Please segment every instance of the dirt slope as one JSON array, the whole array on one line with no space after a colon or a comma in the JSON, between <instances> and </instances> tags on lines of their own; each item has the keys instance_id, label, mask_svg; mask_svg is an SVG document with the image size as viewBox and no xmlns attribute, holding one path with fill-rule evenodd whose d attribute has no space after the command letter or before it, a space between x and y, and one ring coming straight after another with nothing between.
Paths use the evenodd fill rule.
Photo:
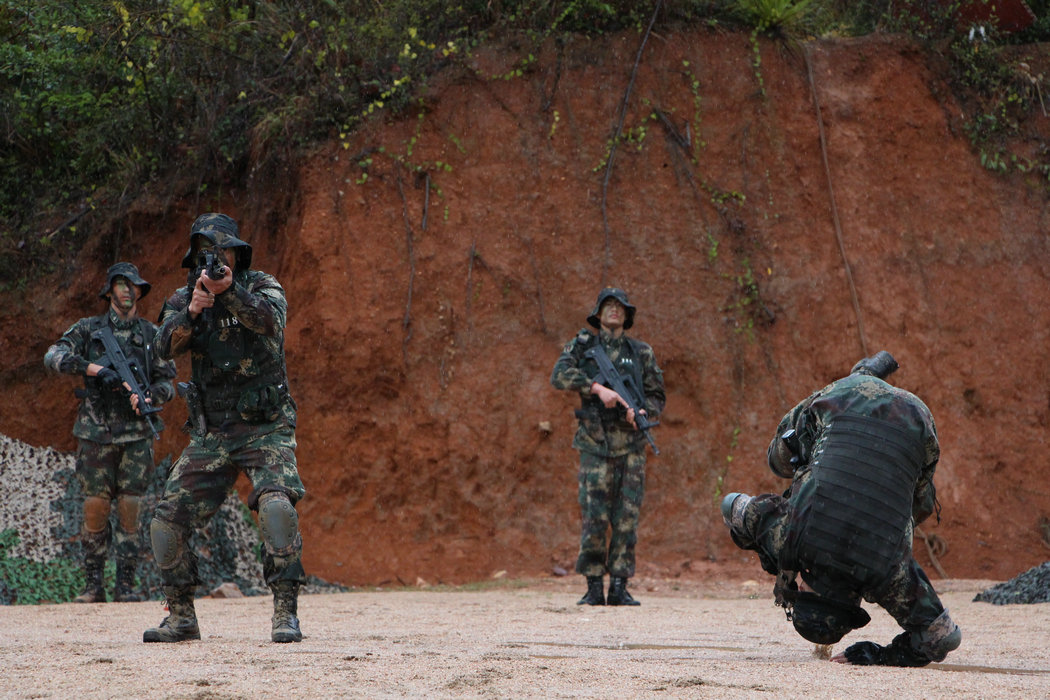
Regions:
<instances>
[{"instance_id":1,"label":"dirt slope","mask_svg":"<svg viewBox=\"0 0 1050 700\"><path fill-rule=\"evenodd\" d=\"M380 121L300 162L298 170L222 193L221 201L151 201L77 259L70 278L53 277L2 304L0 432L37 445L72 449L73 383L43 374L40 361L48 345L77 317L100 310L94 299L105 266L116 257L135 259L156 292L144 301L149 316L185 277L177 267L194 215L218 208L239 218L259 268L275 273L289 292L288 365L300 411L299 460L309 494L301 506L307 569L345 584L463 582L496 574L543 575L556 566L572 569L579 523L575 499L574 398L551 390L548 375L563 343L580 328L601 285L623 285L639 309L634 332L654 346L668 385L668 408L656 436L663 453L650 461L639 551L641 575L706 573L712 561L729 570L758 572L753 558L732 548L716 513L719 493L784 489L764 465L764 449L781 414L810 391L842 375L861 355L888 348L902 364L895 381L924 398L936 416L944 451L937 478L944 519L924 527L948 545L938 561L950 577L1006 579L1048 558L1039 520L1050 515L1050 494L1043 474L1049 406L1046 189L1032 178L997 176L982 168L962 130L962 111L928 57L904 41L876 38L811 44L804 48L763 41L758 70L746 35L688 32L652 36L638 69L607 189L603 189L608 150L640 42L635 34L547 47L524 77L502 80L525 50L511 46L483 53L433 80L421 110L398 120ZM180 450L185 436L171 428L161 440L159 456ZM826 147L824 157L807 64L819 97ZM185 410L176 404L165 410L171 427L181 423Z\"/></svg>"}]
</instances>

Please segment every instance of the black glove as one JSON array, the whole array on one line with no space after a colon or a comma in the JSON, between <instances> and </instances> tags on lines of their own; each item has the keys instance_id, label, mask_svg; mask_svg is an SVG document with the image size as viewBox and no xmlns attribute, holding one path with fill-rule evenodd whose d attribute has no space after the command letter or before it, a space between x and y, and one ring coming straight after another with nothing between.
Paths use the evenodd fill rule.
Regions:
<instances>
[{"instance_id":1,"label":"black glove","mask_svg":"<svg viewBox=\"0 0 1050 700\"><path fill-rule=\"evenodd\" d=\"M881 646L873 642L865 641L856 643L847 648L844 653L846 660L852 665L880 665L904 667L921 667L929 664L931 660L914 651L911 647L909 633L905 632L896 637L889 646Z\"/></svg>"},{"instance_id":2,"label":"black glove","mask_svg":"<svg viewBox=\"0 0 1050 700\"><path fill-rule=\"evenodd\" d=\"M104 367L99 370L96 376L101 382L106 389L115 390L121 386L122 382L119 374L114 370L108 367Z\"/></svg>"},{"instance_id":3,"label":"black glove","mask_svg":"<svg viewBox=\"0 0 1050 700\"><path fill-rule=\"evenodd\" d=\"M58 370L63 373L70 374L82 374L84 370L82 364L83 360L75 355L68 354L63 356L58 365Z\"/></svg>"}]
</instances>

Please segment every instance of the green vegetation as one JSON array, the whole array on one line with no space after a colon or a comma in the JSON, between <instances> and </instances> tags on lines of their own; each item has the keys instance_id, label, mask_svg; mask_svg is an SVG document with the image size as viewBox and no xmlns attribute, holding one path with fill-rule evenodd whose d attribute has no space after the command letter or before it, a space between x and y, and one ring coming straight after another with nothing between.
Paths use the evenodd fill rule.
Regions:
<instances>
[{"instance_id":1,"label":"green vegetation","mask_svg":"<svg viewBox=\"0 0 1050 700\"><path fill-rule=\"evenodd\" d=\"M0 281L9 286L73 247L90 231L120 217L136 199L154 190L177 195L218 192L247 180L272 182L303 146L333 139L346 140L363 121L383 111L396 112L415 104L430 75L466 57L491 37L514 37L519 58L507 73L485 79L519 79L533 68L540 43L570 34L596 35L619 30L643 31L658 1L660 26L698 24L753 30L755 35L804 36L863 34L874 31L907 31L945 54L955 67L958 85L985 95L969 128L976 147L996 169L1013 162L997 140L1011 133L1018 114L1034 105L1042 77L1028 75L1002 52L1005 42L1042 41L1050 37L1050 1L1030 1L1040 19L1021 35L999 36L990 28L978 46L954 20L957 3L936 4L919 0L861 3L833 0L509 0L496 3L485 0L275 0L81 0L0 0L0 102L4 127L0 137ZM623 136L640 144L645 135L643 123ZM1046 172L1043 163L1022 163L1018 166ZM555 112L550 130L553 137L559 118ZM758 51L754 71L761 81Z\"/></svg>"}]
</instances>

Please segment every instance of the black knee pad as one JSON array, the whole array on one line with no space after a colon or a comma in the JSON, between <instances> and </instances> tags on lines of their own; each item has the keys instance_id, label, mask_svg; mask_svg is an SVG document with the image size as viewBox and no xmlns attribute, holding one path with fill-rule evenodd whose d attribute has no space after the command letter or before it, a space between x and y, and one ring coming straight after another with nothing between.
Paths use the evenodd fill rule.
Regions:
<instances>
[{"instance_id":1,"label":"black knee pad","mask_svg":"<svg viewBox=\"0 0 1050 700\"><path fill-rule=\"evenodd\" d=\"M155 517L151 522L150 529L150 538L155 560L161 570L169 570L175 568L183 557L184 542L182 531L166 521Z\"/></svg>"},{"instance_id":2,"label":"black knee pad","mask_svg":"<svg viewBox=\"0 0 1050 700\"><path fill-rule=\"evenodd\" d=\"M278 492L267 492L260 497L258 510L260 527L263 541L269 553L275 557L287 557L295 553L301 545L297 512L285 493Z\"/></svg>"}]
</instances>

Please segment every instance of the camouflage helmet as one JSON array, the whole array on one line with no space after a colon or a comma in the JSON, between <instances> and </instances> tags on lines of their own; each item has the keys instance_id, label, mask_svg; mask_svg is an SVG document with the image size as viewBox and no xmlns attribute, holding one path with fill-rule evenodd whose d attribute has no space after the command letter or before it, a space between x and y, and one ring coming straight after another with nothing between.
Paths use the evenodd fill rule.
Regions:
<instances>
[{"instance_id":1,"label":"camouflage helmet","mask_svg":"<svg viewBox=\"0 0 1050 700\"><path fill-rule=\"evenodd\" d=\"M196 262L194 258L195 238L199 236L206 239L218 248L225 249L235 248L237 267L241 269L250 269L252 254L252 249L250 245L238 237L239 229L235 220L225 214L217 213L207 213L199 216L191 226L190 237L190 247L182 261L182 268L193 269Z\"/></svg>"},{"instance_id":2,"label":"camouflage helmet","mask_svg":"<svg viewBox=\"0 0 1050 700\"><path fill-rule=\"evenodd\" d=\"M620 288L610 287L606 287L599 294L596 303L592 312L587 318L588 324L597 329L601 329L600 316L601 308L604 302L611 298L616 299L625 307L626 315L623 326L624 330L632 328L636 307L629 303L626 292Z\"/></svg>"},{"instance_id":3,"label":"camouflage helmet","mask_svg":"<svg viewBox=\"0 0 1050 700\"><path fill-rule=\"evenodd\" d=\"M860 606L835 600L808 591L798 592L792 606L791 617L794 628L803 638L816 644L833 644L837 642L850 631L863 627L870 622L870 616Z\"/></svg>"},{"instance_id":4,"label":"camouflage helmet","mask_svg":"<svg viewBox=\"0 0 1050 700\"><path fill-rule=\"evenodd\" d=\"M865 358L857 362L852 369L850 374L865 374L876 377L880 379L884 379L900 368L897 362L889 352L883 350L878 352L874 356Z\"/></svg>"},{"instance_id":5,"label":"camouflage helmet","mask_svg":"<svg viewBox=\"0 0 1050 700\"><path fill-rule=\"evenodd\" d=\"M106 275L106 282L99 293L99 297L103 299L109 298L114 280L119 277L124 277L132 284L140 288L141 294L140 298L144 298L149 292L151 288L151 284L144 280L140 275L136 266L129 262L118 262L108 268Z\"/></svg>"}]
</instances>

